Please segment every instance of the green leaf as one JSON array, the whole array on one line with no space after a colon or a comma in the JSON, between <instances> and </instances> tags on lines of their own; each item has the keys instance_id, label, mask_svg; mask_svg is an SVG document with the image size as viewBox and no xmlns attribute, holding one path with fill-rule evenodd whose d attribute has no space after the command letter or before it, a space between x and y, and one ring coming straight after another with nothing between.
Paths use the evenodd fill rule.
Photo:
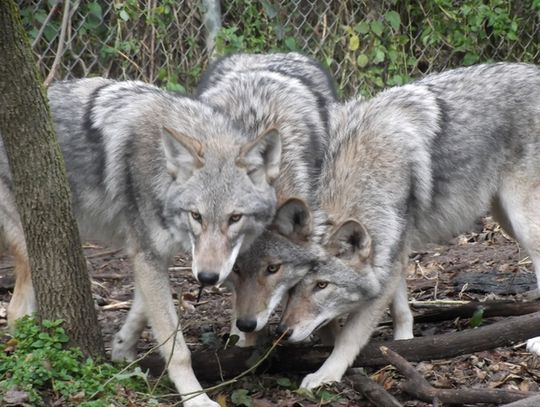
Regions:
<instances>
[{"instance_id":1,"label":"green leaf","mask_svg":"<svg viewBox=\"0 0 540 407\"><path fill-rule=\"evenodd\" d=\"M88 10L89 14L90 14L101 20L102 18L102 8L100 4L98 2L94 1L94 2L88 4Z\"/></svg>"},{"instance_id":2,"label":"green leaf","mask_svg":"<svg viewBox=\"0 0 540 407\"><path fill-rule=\"evenodd\" d=\"M121 10L119 14L120 18L125 21L129 21L130 17L128 13L124 10Z\"/></svg>"},{"instance_id":3,"label":"green leaf","mask_svg":"<svg viewBox=\"0 0 540 407\"><path fill-rule=\"evenodd\" d=\"M366 21L362 21L356 25L354 29L360 34L365 34L369 33L370 29L369 23Z\"/></svg>"},{"instance_id":4,"label":"green leaf","mask_svg":"<svg viewBox=\"0 0 540 407\"><path fill-rule=\"evenodd\" d=\"M348 46L350 51L355 51L359 48L360 40L357 34L352 34L349 39L349 46Z\"/></svg>"},{"instance_id":5,"label":"green leaf","mask_svg":"<svg viewBox=\"0 0 540 407\"><path fill-rule=\"evenodd\" d=\"M357 65L361 68L363 68L368 65L369 61L369 59L367 55L365 54L360 54L357 58Z\"/></svg>"},{"instance_id":6,"label":"green leaf","mask_svg":"<svg viewBox=\"0 0 540 407\"><path fill-rule=\"evenodd\" d=\"M371 31L375 34L379 36L381 36L384 30L384 27L382 22L378 20L374 21L372 21L370 25L371 29Z\"/></svg>"},{"instance_id":7,"label":"green leaf","mask_svg":"<svg viewBox=\"0 0 540 407\"><path fill-rule=\"evenodd\" d=\"M466 66L472 65L476 63L479 59L479 56L476 54L470 53L470 52L466 54L463 59L463 64Z\"/></svg>"},{"instance_id":8,"label":"green leaf","mask_svg":"<svg viewBox=\"0 0 540 407\"><path fill-rule=\"evenodd\" d=\"M276 380L277 385L287 388L291 388L294 386L289 378L283 377L281 377Z\"/></svg>"},{"instance_id":9,"label":"green leaf","mask_svg":"<svg viewBox=\"0 0 540 407\"><path fill-rule=\"evenodd\" d=\"M482 308L478 308L474 313L469 322L469 325L474 328L475 328L481 325L483 321L484 309Z\"/></svg>"},{"instance_id":10,"label":"green leaf","mask_svg":"<svg viewBox=\"0 0 540 407\"><path fill-rule=\"evenodd\" d=\"M399 29L401 21L400 20L400 15L396 11L390 10L385 14L385 18L390 24L392 28L396 31Z\"/></svg>"},{"instance_id":11,"label":"green leaf","mask_svg":"<svg viewBox=\"0 0 540 407\"><path fill-rule=\"evenodd\" d=\"M248 393L248 390L244 389L236 389L231 395L231 399L232 403L236 406L253 407L253 401L251 397Z\"/></svg>"},{"instance_id":12,"label":"green leaf","mask_svg":"<svg viewBox=\"0 0 540 407\"><path fill-rule=\"evenodd\" d=\"M297 46L296 41L294 37L293 37L290 36L285 39L285 44L288 49L292 51L297 50Z\"/></svg>"},{"instance_id":13,"label":"green leaf","mask_svg":"<svg viewBox=\"0 0 540 407\"><path fill-rule=\"evenodd\" d=\"M385 59L385 54L383 50L379 49L378 48L375 52L374 59L373 57L373 62L377 64L383 62Z\"/></svg>"},{"instance_id":14,"label":"green leaf","mask_svg":"<svg viewBox=\"0 0 540 407\"><path fill-rule=\"evenodd\" d=\"M224 348L227 349L227 348L235 346L238 342L240 338L239 335L234 334L230 334L225 344Z\"/></svg>"}]
</instances>

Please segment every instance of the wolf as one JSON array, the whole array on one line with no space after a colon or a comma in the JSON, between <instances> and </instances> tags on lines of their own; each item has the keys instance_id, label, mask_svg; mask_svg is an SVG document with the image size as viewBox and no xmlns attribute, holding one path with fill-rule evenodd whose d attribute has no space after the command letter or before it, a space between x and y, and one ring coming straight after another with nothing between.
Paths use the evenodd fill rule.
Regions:
<instances>
[{"instance_id":1,"label":"wolf","mask_svg":"<svg viewBox=\"0 0 540 407\"><path fill-rule=\"evenodd\" d=\"M275 184L278 207L291 197L298 197L311 204L316 186L321 163L328 140L328 122L327 107L336 100L336 91L329 73L315 60L297 53L272 53L270 54L234 54L221 59L211 66L203 77L196 91L197 98L224 114L247 132L257 131L261 128L275 127L283 140L288 140L288 144L283 146L283 158L279 176ZM192 267L198 268L196 261Z\"/></svg>"},{"instance_id":2,"label":"wolf","mask_svg":"<svg viewBox=\"0 0 540 407\"><path fill-rule=\"evenodd\" d=\"M404 266L410 249L425 242L445 240L472 227L477 219L489 211L529 254L540 282L540 118L540 67L526 64L498 63L458 69L428 76L415 83L383 91L371 100L356 99L337 106L330 111L330 145L323 163L319 192L320 208L327 216L319 242L323 254L320 259L290 291L280 327L281 332L287 331L291 342L303 340L317 328L343 315L349 315L337 337L333 351L318 371L304 377L300 387L311 389L329 382L338 381L366 343L385 308L392 299L398 302L398 319L409 316L404 280ZM540 337L528 340L528 349L536 353L540 351Z\"/></svg>"},{"instance_id":3,"label":"wolf","mask_svg":"<svg viewBox=\"0 0 540 407\"><path fill-rule=\"evenodd\" d=\"M237 127L226 117L214 109L193 98L167 92L153 86L134 81L118 82L101 78L92 78L54 83L48 93L55 128L66 165L74 209L80 232L84 237L108 241L123 247L133 262L136 288L133 306L126 323L113 340L113 359L134 358L136 339L130 333L148 318L157 341L166 357L172 352L169 374L180 393L185 394L201 391L201 387L193 373L189 352L180 330L171 338L180 327L171 295L166 265L178 251L189 251L193 240L209 228L217 228L227 240L227 247L207 245L206 249L232 264L240 247L261 234L274 215L276 204L274 182L279 173L281 158L281 140L276 129L259 127L260 133L249 133ZM0 145L0 230L3 243L15 256L16 285L8 310L9 323L36 310L23 232L15 204L10 172L3 145ZM203 394L185 401L188 407L219 406ZM206 216L218 214L209 225Z\"/></svg>"},{"instance_id":4,"label":"wolf","mask_svg":"<svg viewBox=\"0 0 540 407\"><path fill-rule=\"evenodd\" d=\"M269 54L232 54L221 59L208 68L201 81L196 92L198 98L224 114L248 132L257 131L261 127L276 126L282 138L295 141L284 147L283 165L275 185L277 197L277 205L283 209L277 219L296 216L295 204L285 204L290 198L295 197L312 206L322 159L328 143L328 106L337 101L337 92L333 81L328 71L312 58L296 53L273 53ZM237 330L246 331L252 320L248 320L242 305L234 314L232 320L232 333L243 335ZM236 298L243 298L243 288L235 287L236 278L232 278L228 283L233 289ZM244 259L239 262L246 264L257 260L249 254L239 254ZM196 270L202 267L210 268L194 260L192 267ZM264 244L265 237L261 237L259 243L252 243L258 247ZM308 139L310 144L306 146L304 140ZM204 249L204 241L199 245ZM207 262L215 261L207 258Z\"/></svg>"}]
</instances>

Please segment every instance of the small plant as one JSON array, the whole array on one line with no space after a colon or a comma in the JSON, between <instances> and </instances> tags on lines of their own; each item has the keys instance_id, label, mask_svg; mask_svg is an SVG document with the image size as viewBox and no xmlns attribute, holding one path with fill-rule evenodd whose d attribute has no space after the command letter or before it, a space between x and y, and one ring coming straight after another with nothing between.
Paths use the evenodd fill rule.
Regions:
<instances>
[{"instance_id":1,"label":"small plant","mask_svg":"<svg viewBox=\"0 0 540 407\"><path fill-rule=\"evenodd\" d=\"M6 342L0 345L0 405L6 395L14 391L22 394L32 406L45 406L44 393L49 399L62 400L67 405L94 407L108 406L111 400L121 401L132 390L147 390L146 375L137 368L129 372L120 374L117 368L107 363L98 362L84 357L79 349L67 348L68 337L62 327L62 321L44 321L41 325L29 316L18 320L14 336ZM95 400L91 400L92 395L98 395Z\"/></svg>"}]
</instances>

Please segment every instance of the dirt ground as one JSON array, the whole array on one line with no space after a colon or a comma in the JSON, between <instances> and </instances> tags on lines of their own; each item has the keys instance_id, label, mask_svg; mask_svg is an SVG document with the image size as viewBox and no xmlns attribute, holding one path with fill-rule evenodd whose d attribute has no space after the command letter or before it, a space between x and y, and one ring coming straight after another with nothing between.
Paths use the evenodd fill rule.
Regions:
<instances>
[{"instance_id":1,"label":"dirt ground","mask_svg":"<svg viewBox=\"0 0 540 407\"><path fill-rule=\"evenodd\" d=\"M445 245L427 245L423 251L411 253L408 279L411 301L509 299L520 301L524 299L527 292L535 289L536 285L531 263L515 242L502 233L498 226L487 217L478 227L477 232L459 236ZM428 381L436 387L451 388L501 388L538 391L540 380L540 360L525 351L524 343L513 347L503 348L447 359L422 362L414 365ZM224 337L230 330L230 294L223 288L205 289L200 303L194 307L198 286L189 269L189 259L179 256L170 273L175 299L182 298L184 309L181 318L188 344L194 350L215 339ZM97 303L102 330L109 350L111 337L119 328L129 308L133 288L131 266L122 252L93 243L84 245L91 271L94 295ZM331 399L315 402L307 399L291 390L300 383L302 376L257 374L249 376L220 392L230 396L235 389L246 389L253 400L253 405L261 407L282 406L370 406L369 402L351 388L346 379L342 383L329 387L323 397ZM431 405L413 399L397 388L402 379L393 367L388 366L379 370L366 369L373 379L383 386L406 406L426 406ZM2 257L0 261L0 328L5 326L5 310L14 284L10 257ZM415 336L425 336L468 329L469 320L458 319L448 322L414 325ZM150 331L146 330L139 343L139 349L142 353L153 345ZM380 327L374 335L374 339L391 339L392 331L391 327ZM426 307L413 307L415 314L424 312ZM501 318L491 318L483 322L487 324ZM278 320L275 316L271 324L276 325ZM235 405L229 398L227 406Z\"/></svg>"}]
</instances>

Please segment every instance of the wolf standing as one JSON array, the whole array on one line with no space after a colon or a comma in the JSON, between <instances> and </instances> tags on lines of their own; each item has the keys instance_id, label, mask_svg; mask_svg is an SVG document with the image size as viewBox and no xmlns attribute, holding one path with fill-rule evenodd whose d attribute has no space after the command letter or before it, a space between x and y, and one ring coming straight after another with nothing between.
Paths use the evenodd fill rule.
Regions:
<instances>
[{"instance_id":1,"label":"wolf standing","mask_svg":"<svg viewBox=\"0 0 540 407\"><path fill-rule=\"evenodd\" d=\"M189 352L180 331L173 335L178 326L178 318L172 300L166 265L178 251L190 249L190 227L200 223L199 201L212 202L219 208L226 206L214 196L236 196L234 202L228 201L222 222L224 232L233 238L238 234L255 233L271 220L275 210L275 192L272 183L279 171L281 151L277 134L264 128L260 134L246 134L213 109L193 99L170 93L139 82L119 82L98 78L55 83L48 91L54 124L66 164L78 226L83 236L122 245L133 262L136 287L131 316L113 342L113 356L117 358L134 358L136 337L122 335L133 330L133 324L144 323L147 318L166 358L174 351L168 368L171 379L182 394L200 391L201 387L193 373ZM2 147L0 154L0 226L2 240L15 256L16 286L8 310L10 323L22 315L33 312L36 308L23 234L15 205L7 160ZM188 407L218 406L203 393L184 403ZM236 218L243 215L245 219L241 230ZM145 315L138 319L134 315Z\"/></svg>"},{"instance_id":2,"label":"wolf standing","mask_svg":"<svg viewBox=\"0 0 540 407\"><path fill-rule=\"evenodd\" d=\"M384 91L370 101L353 100L331 111L331 145L323 166L320 194L321 206L328 216L327 229L321 242L326 258L296 286L292 289L282 322L282 329L290 329L290 341L304 340L314 329L341 315L350 314L336 341L333 352L317 372L309 375L302 382L302 387L313 388L325 383L339 380L368 340L382 313L397 290L396 299L404 295L404 262L410 247L423 242L447 239L470 228L476 219L490 210L503 227L514 236L531 257L540 287L540 67L532 65L499 63L459 69L427 77L413 84ZM410 314L405 294L396 309L398 318ZM528 349L539 353L540 337L528 341Z\"/></svg>"}]
</instances>

